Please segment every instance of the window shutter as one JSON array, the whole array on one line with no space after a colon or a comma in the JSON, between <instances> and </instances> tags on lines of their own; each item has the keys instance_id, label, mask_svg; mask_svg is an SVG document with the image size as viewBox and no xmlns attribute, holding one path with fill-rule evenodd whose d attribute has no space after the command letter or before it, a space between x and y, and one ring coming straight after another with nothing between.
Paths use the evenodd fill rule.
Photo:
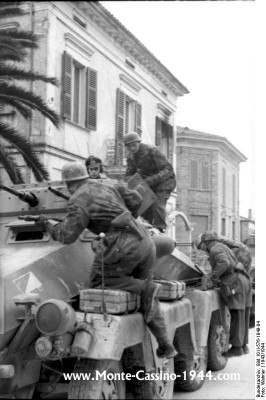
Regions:
<instances>
[{"instance_id":1,"label":"window shutter","mask_svg":"<svg viewBox=\"0 0 266 400\"><path fill-rule=\"evenodd\" d=\"M169 141L168 154L168 158L170 163L173 163L173 149L174 151L173 146L174 146L173 139L173 126L169 125Z\"/></svg>"},{"instance_id":2,"label":"window shutter","mask_svg":"<svg viewBox=\"0 0 266 400\"><path fill-rule=\"evenodd\" d=\"M137 133L141 136L142 131L141 127L142 113L142 108L141 104L136 101L135 104L135 129Z\"/></svg>"},{"instance_id":3,"label":"window shutter","mask_svg":"<svg viewBox=\"0 0 266 400\"><path fill-rule=\"evenodd\" d=\"M226 171L224 167L222 170L222 205L226 206Z\"/></svg>"},{"instance_id":4,"label":"window shutter","mask_svg":"<svg viewBox=\"0 0 266 400\"><path fill-rule=\"evenodd\" d=\"M191 174L190 179L191 177L191 182L190 187L193 188L198 188L198 161L192 160L191 163Z\"/></svg>"},{"instance_id":5,"label":"window shutter","mask_svg":"<svg viewBox=\"0 0 266 400\"><path fill-rule=\"evenodd\" d=\"M162 132L162 120L160 118L156 117L156 128L155 141L155 145L159 147L161 146Z\"/></svg>"},{"instance_id":6,"label":"window shutter","mask_svg":"<svg viewBox=\"0 0 266 400\"><path fill-rule=\"evenodd\" d=\"M209 189L209 166L204 164L206 163L204 161L202 164L202 189L206 189L205 190Z\"/></svg>"},{"instance_id":7,"label":"window shutter","mask_svg":"<svg viewBox=\"0 0 266 400\"><path fill-rule=\"evenodd\" d=\"M86 123L86 127L91 130L96 130L97 128L97 71L94 70L90 68L87 68L87 102Z\"/></svg>"},{"instance_id":8,"label":"window shutter","mask_svg":"<svg viewBox=\"0 0 266 400\"><path fill-rule=\"evenodd\" d=\"M72 80L72 58L65 50L63 57L63 83L64 81L63 90L63 108L62 113L64 118L71 120L71 102Z\"/></svg>"},{"instance_id":9,"label":"window shutter","mask_svg":"<svg viewBox=\"0 0 266 400\"><path fill-rule=\"evenodd\" d=\"M232 197L232 209L235 210L236 208L236 177L233 173L232 180L232 192L233 190Z\"/></svg>"},{"instance_id":10,"label":"window shutter","mask_svg":"<svg viewBox=\"0 0 266 400\"><path fill-rule=\"evenodd\" d=\"M116 159L115 161L116 165L122 165L123 163L123 138L124 134L125 112L125 93L123 92L119 89L117 89L117 98L116 119Z\"/></svg>"}]
</instances>

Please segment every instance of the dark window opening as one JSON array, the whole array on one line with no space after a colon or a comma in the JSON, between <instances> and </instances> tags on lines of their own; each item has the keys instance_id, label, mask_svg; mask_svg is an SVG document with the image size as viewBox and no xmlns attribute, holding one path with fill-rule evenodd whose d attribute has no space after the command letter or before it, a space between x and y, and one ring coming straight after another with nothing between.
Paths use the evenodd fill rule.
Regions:
<instances>
[{"instance_id":1,"label":"dark window opening","mask_svg":"<svg viewBox=\"0 0 266 400\"><path fill-rule=\"evenodd\" d=\"M127 59L125 61L127 65L131 67L133 69L135 69L135 65L132 63Z\"/></svg>"},{"instance_id":2,"label":"dark window opening","mask_svg":"<svg viewBox=\"0 0 266 400\"><path fill-rule=\"evenodd\" d=\"M224 236L226 236L226 220L227 219L223 218L221 220L221 234Z\"/></svg>"},{"instance_id":3,"label":"dark window opening","mask_svg":"<svg viewBox=\"0 0 266 400\"><path fill-rule=\"evenodd\" d=\"M78 18L79 17L74 16L73 18L75 22L76 21L81 27L86 28L86 23L85 23Z\"/></svg>"},{"instance_id":4,"label":"dark window opening","mask_svg":"<svg viewBox=\"0 0 266 400\"><path fill-rule=\"evenodd\" d=\"M43 232L39 231L27 231L25 232L21 232L17 233L15 241L23 241L42 240L44 235Z\"/></svg>"}]
</instances>

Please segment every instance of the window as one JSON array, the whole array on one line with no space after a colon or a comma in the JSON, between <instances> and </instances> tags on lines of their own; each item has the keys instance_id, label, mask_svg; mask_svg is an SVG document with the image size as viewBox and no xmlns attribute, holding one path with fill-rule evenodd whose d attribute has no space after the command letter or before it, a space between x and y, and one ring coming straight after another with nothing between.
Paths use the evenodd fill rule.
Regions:
<instances>
[{"instance_id":1,"label":"window","mask_svg":"<svg viewBox=\"0 0 266 400\"><path fill-rule=\"evenodd\" d=\"M191 159L190 166L190 188L193 189L209 190L210 184L210 180L209 165L206 161L192 160Z\"/></svg>"},{"instance_id":2,"label":"window","mask_svg":"<svg viewBox=\"0 0 266 400\"><path fill-rule=\"evenodd\" d=\"M163 154L167 157L170 162L173 162L173 127L160 118L156 116L156 129L155 144Z\"/></svg>"},{"instance_id":3,"label":"window","mask_svg":"<svg viewBox=\"0 0 266 400\"><path fill-rule=\"evenodd\" d=\"M86 23L81 20L81 19L74 15L74 18L73 16L74 21L76 21L81 27L86 28Z\"/></svg>"},{"instance_id":4,"label":"window","mask_svg":"<svg viewBox=\"0 0 266 400\"><path fill-rule=\"evenodd\" d=\"M232 223L232 239L234 239L235 241L236 237L236 225L234 220Z\"/></svg>"},{"instance_id":5,"label":"window","mask_svg":"<svg viewBox=\"0 0 266 400\"><path fill-rule=\"evenodd\" d=\"M225 207L226 203L226 171L224 167L222 170L222 203Z\"/></svg>"},{"instance_id":6,"label":"window","mask_svg":"<svg viewBox=\"0 0 266 400\"><path fill-rule=\"evenodd\" d=\"M232 209L235 210L236 208L236 179L235 175L232 175Z\"/></svg>"},{"instance_id":7,"label":"window","mask_svg":"<svg viewBox=\"0 0 266 400\"><path fill-rule=\"evenodd\" d=\"M92 69L82 65L75 60L66 52L64 52L63 73L63 117L66 119L76 123L91 130L96 130L97 126L97 72Z\"/></svg>"},{"instance_id":8,"label":"window","mask_svg":"<svg viewBox=\"0 0 266 400\"><path fill-rule=\"evenodd\" d=\"M190 221L193 227L192 236L192 240L194 240L201 234L206 231L208 231L208 224L209 224L208 220L208 216L200 215L191 215L190 217Z\"/></svg>"},{"instance_id":9,"label":"window","mask_svg":"<svg viewBox=\"0 0 266 400\"><path fill-rule=\"evenodd\" d=\"M226 236L226 220L227 219L223 218L221 220L221 235Z\"/></svg>"},{"instance_id":10,"label":"window","mask_svg":"<svg viewBox=\"0 0 266 400\"><path fill-rule=\"evenodd\" d=\"M117 97L116 120L116 128L115 161L115 165L123 164L123 160L125 155L124 148L122 140L125 134L131 131L134 131L141 135L141 126L142 108L140 103L131 98L118 88L117 90Z\"/></svg>"},{"instance_id":11,"label":"window","mask_svg":"<svg viewBox=\"0 0 266 400\"><path fill-rule=\"evenodd\" d=\"M198 161L192 160L191 163L191 175L190 173L191 182L190 187L193 188L199 188L198 168Z\"/></svg>"}]
</instances>

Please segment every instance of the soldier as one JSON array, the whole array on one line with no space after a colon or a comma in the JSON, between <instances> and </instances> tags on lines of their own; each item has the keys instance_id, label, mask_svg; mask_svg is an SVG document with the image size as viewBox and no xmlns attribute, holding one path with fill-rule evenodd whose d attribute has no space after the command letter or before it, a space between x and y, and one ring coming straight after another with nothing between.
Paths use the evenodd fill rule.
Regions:
<instances>
[{"instance_id":1,"label":"soldier","mask_svg":"<svg viewBox=\"0 0 266 400\"><path fill-rule=\"evenodd\" d=\"M144 180L157 196L158 200L148 208L142 216L144 218L150 223L158 228L162 233L166 228L166 203L176 186L175 174L172 165L167 159L156 147L141 143L141 138L137 133L134 132L124 135L124 143L129 153L127 159L126 182L136 173L139 173Z\"/></svg>"},{"instance_id":2,"label":"soldier","mask_svg":"<svg viewBox=\"0 0 266 400\"><path fill-rule=\"evenodd\" d=\"M101 179L101 173L103 173L103 170L102 163L101 159L94 156L90 156L86 159L85 163L90 179Z\"/></svg>"},{"instance_id":3,"label":"soldier","mask_svg":"<svg viewBox=\"0 0 266 400\"><path fill-rule=\"evenodd\" d=\"M154 264L156 259L154 242L149 233L140 223L135 220L142 198L137 191L128 189L126 184L122 182L114 184L114 187L90 180L85 166L78 162L69 162L62 168L62 178L66 183L71 196L68 205L68 213L61 223L49 220L43 214L37 224L51 233L53 239L66 244L73 243L86 228L98 236L101 232L105 233L106 247L103 255L104 269L104 277L105 287L129 291L141 296L142 309L145 320L158 342L159 346L157 350L157 356L171 358L176 356L177 352L168 337L165 322L161 312L157 295L161 285L152 282ZM91 275L91 281L92 287L97 287L102 283L101 266L101 254L96 253ZM128 220L118 227L114 222L122 218L127 215Z\"/></svg>"},{"instance_id":4,"label":"soldier","mask_svg":"<svg viewBox=\"0 0 266 400\"><path fill-rule=\"evenodd\" d=\"M220 283L222 297L229 309L231 315L230 336L229 341L232 346L228 352L223 355L227 357L240 356L249 353L249 349L247 345L248 341L249 321L250 309L252 302L252 298L251 283L249 277L242 264L238 262L232 251L225 245L219 242L219 238L216 232L210 231L203 233L197 248L206 251L209 255L209 261L212 268L212 279L215 284Z\"/></svg>"}]
</instances>

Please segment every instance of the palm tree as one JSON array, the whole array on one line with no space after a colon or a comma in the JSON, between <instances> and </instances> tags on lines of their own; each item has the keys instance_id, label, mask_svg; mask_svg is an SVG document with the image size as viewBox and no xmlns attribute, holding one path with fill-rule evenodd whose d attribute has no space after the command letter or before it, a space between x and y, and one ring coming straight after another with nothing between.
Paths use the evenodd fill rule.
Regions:
<instances>
[{"instance_id":1,"label":"palm tree","mask_svg":"<svg viewBox=\"0 0 266 400\"><path fill-rule=\"evenodd\" d=\"M27 120L31 118L32 112L36 110L46 117L58 128L61 122L59 115L48 106L43 99L32 91L24 88L20 85L19 81L40 81L58 86L59 84L56 78L46 76L19 66L24 62L27 55L27 49L38 49L37 36L30 31L9 29L0 29L0 104L10 106ZM1 112L0 114L0 138L13 147L21 154L27 166L32 170L36 180L41 181L50 179L48 172L36 153L34 145L9 123L1 121ZM0 162L5 169L13 183L23 183L24 181L17 163L9 154L8 149L1 146L0 151ZM0 23L3 18L19 16L23 14L23 10L20 5L20 2L0 2Z\"/></svg>"}]
</instances>

